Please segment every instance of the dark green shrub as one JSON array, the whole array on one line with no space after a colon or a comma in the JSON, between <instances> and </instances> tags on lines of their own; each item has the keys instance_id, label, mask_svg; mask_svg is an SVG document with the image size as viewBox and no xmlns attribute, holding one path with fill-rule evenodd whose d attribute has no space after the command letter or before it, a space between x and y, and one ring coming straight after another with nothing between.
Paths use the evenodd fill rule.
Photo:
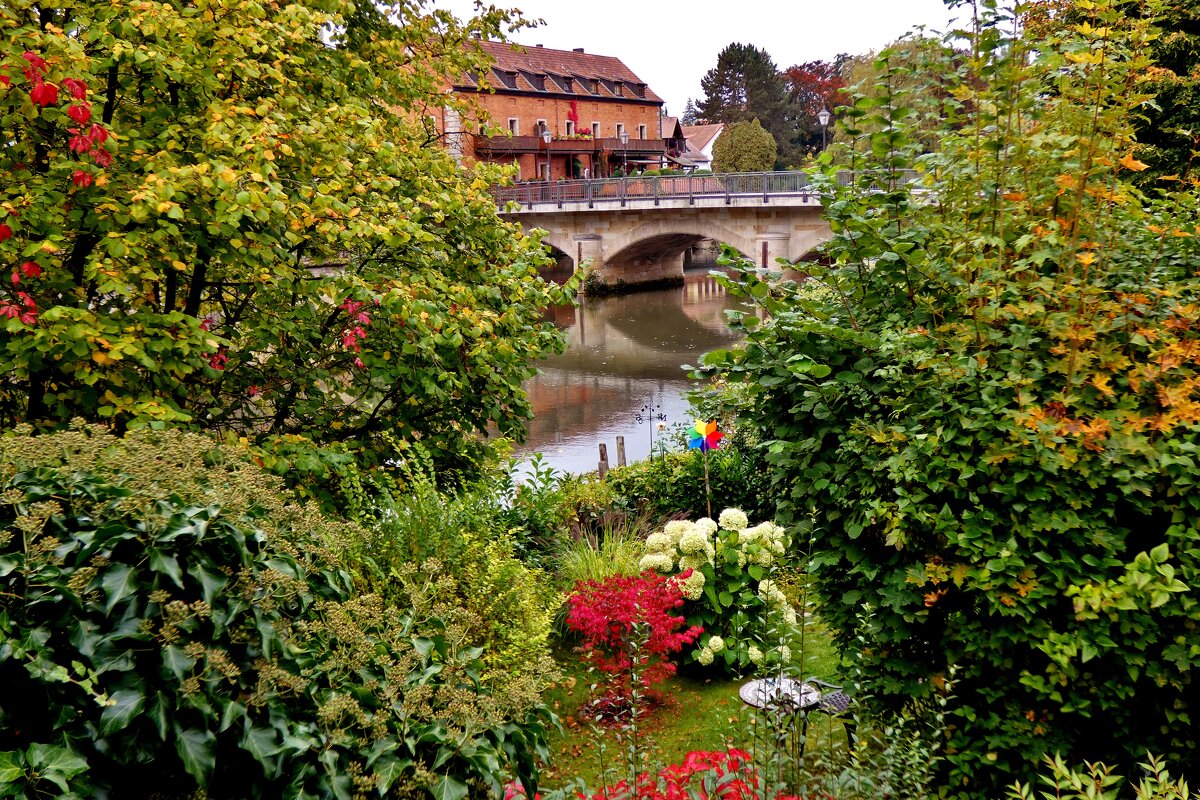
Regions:
<instances>
[{"instance_id":1,"label":"dark green shrub","mask_svg":"<svg viewBox=\"0 0 1200 800\"><path fill-rule=\"evenodd\" d=\"M508 695L491 696L481 683L481 649L471 646L462 618L438 603L437 593L449 579L434 565L393 564L391 596L364 593L342 556L361 549L362 530L289 502L279 483L243 458L243 453L194 435L140 431L118 440L93 427L38 437L17 434L0 438L0 783L21 796L189 794L199 788L214 797L350 797L358 795L465 797L499 790L506 764L536 780L535 759L545 751L547 712Z\"/></svg>"},{"instance_id":2,"label":"dark green shrub","mask_svg":"<svg viewBox=\"0 0 1200 800\"><path fill-rule=\"evenodd\" d=\"M705 469L703 455L697 450L683 450L611 470L606 477L606 482L614 494L629 508L641 506L663 515L707 516L709 507L705 485ZM708 453L709 485L711 489L711 506L715 513L724 507L741 508L752 518L769 520L775 517L775 498L769 489L762 449L750 437L748 427L733 431L723 439L719 448Z\"/></svg>"},{"instance_id":3,"label":"dark green shrub","mask_svg":"<svg viewBox=\"0 0 1200 800\"><path fill-rule=\"evenodd\" d=\"M879 702L905 707L937 692L953 664L960 666L947 712L946 787L969 796L998 796L1014 778L1029 779L1046 753L1060 752L1072 762L1104 760L1126 770L1149 749L1196 770L1200 609L1194 590L1200 582L1200 325L1198 200L1195 181L1164 197L1144 198L1126 180L1138 170L1129 129L1148 40L1111 2L1079 4L1078 25L1036 41L1004 34L1010 21L986 2L972 59L948 59L941 79L955 82L950 94L918 90L911 98L885 94L846 111L852 138L863 128L854 186L837 187L832 174L819 176L834 236L806 286L762 282L747 267L741 289L764 305L767 320L747 317L748 340L742 352L713 355L708 363L748 386L754 399L743 410L766 435L785 522L816 518L811 572L843 649L862 649L867 690ZM914 159L913 124L938 124L941 151ZM903 184L901 168L922 169L918 184Z\"/></svg>"}]
</instances>

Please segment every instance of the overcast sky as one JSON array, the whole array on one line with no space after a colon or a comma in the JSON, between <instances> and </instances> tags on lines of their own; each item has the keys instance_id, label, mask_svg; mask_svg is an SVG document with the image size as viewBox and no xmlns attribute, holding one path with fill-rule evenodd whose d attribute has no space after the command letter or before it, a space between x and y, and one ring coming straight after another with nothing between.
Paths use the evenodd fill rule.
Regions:
<instances>
[{"instance_id":1,"label":"overcast sky","mask_svg":"<svg viewBox=\"0 0 1200 800\"><path fill-rule=\"evenodd\" d=\"M593 54L616 56L665 100L668 113L680 116L688 98L701 99L700 78L716 64L719 52L733 41L765 49L779 68L814 60L831 60L840 53L855 55L878 50L919 24L937 32L947 29L950 16L942 0L673 0L490 0L496 7L520 9L528 19L542 19L545 24L510 37L519 43L568 50L580 47ZM472 16L473 0L433 0L432 4L462 18Z\"/></svg>"}]
</instances>

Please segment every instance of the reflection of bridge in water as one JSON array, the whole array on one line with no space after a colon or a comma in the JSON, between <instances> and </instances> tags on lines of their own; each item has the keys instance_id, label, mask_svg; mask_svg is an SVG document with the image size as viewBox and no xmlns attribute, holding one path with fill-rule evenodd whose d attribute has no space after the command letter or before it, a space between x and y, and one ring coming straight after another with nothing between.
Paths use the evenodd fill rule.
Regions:
<instances>
[{"instance_id":1,"label":"reflection of bridge in water","mask_svg":"<svg viewBox=\"0 0 1200 800\"><path fill-rule=\"evenodd\" d=\"M634 413L647 404L660 405L670 424L689 421L684 393L692 386L680 365L696 363L702 352L732 345L737 338L725 325L724 311L739 305L712 276L702 273L688 273L684 286L616 297L586 298L573 315L557 311L550 316L560 324L569 320L567 352L539 363L539 375L525 384L534 408L535 419L529 424L529 439L522 452L544 451L554 466L572 471L595 469L597 443L605 440L612 449L616 435L625 436L630 459L645 458L649 452L649 427L634 420Z\"/></svg>"}]
</instances>

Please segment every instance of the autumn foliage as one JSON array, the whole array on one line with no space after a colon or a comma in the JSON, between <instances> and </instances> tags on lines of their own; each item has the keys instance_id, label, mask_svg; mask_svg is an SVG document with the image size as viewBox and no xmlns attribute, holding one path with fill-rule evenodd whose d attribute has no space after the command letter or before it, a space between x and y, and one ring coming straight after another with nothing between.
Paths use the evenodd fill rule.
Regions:
<instances>
[{"instance_id":1,"label":"autumn foliage","mask_svg":"<svg viewBox=\"0 0 1200 800\"><path fill-rule=\"evenodd\" d=\"M684 575L668 578L649 572L639 576L616 576L600 581L589 581L579 584L568 600L567 627L582 636L581 651L587 663L607 676L605 694L613 699L628 698L634 686L646 691L676 672L669 656L695 640L703 631L699 626L686 627L686 618L673 612L684 604L679 582L692 574L690 569Z\"/></svg>"}]
</instances>

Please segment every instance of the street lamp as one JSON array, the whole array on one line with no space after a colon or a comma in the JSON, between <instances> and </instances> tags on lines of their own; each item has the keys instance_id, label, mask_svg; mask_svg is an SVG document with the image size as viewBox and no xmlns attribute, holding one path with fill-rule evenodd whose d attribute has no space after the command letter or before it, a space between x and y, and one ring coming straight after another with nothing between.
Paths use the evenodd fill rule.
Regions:
<instances>
[{"instance_id":1,"label":"street lamp","mask_svg":"<svg viewBox=\"0 0 1200 800\"><path fill-rule=\"evenodd\" d=\"M823 107L818 113L818 120L822 130L822 151L825 149L827 140L826 134L827 128L831 118L831 114L828 109Z\"/></svg>"},{"instance_id":2,"label":"street lamp","mask_svg":"<svg viewBox=\"0 0 1200 800\"><path fill-rule=\"evenodd\" d=\"M628 173L627 166L627 146L629 139L629 135L627 131L621 130L619 137L622 144L623 152L623 166L622 177L627 177Z\"/></svg>"},{"instance_id":3,"label":"street lamp","mask_svg":"<svg viewBox=\"0 0 1200 800\"><path fill-rule=\"evenodd\" d=\"M546 145L546 179L548 183L551 177L550 156L550 144L552 140L552 134L548 129L544 129L541 135L542 140Z\"/></svg>"}]
</instances>

